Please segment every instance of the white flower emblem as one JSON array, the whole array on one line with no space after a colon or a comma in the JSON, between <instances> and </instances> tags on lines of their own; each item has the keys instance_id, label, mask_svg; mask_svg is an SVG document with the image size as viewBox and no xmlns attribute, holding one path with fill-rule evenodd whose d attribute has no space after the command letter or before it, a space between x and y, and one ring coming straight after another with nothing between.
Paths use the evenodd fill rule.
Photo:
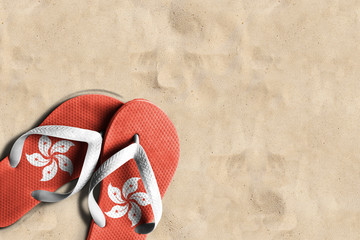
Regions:
<instances>
[{"instance_id":1,"label":"white flower emblem","mask_svg":"<svg viewBox=\"0 0 360 240\"><path fill-rule=\"evenodd\" d=\"M75 145L75 144L69 141L63 140L57 142L51 147L52 143L50 139L46 136L42 136L39 141L38 147L41 154L35 153L30 155L26 154L27 159L30 164L37 167L41 167L46 166L43 170L42 174L43 174L41 181L48 181L52 179L56 174L58 170L58 164L60 169L72 175L73 171L73 167L72 162L68 157L59 153L66 153L71 147ZM50 148L50 154L48 153Z\"/></svg>"},{"instance_id":2,"label":"white flower emblem","mask_svg":"<svg viewBox=\"0 0 360 240\"><path fill-rule=\"evenodd\" d=\"M147 194L143 192L134 193L138 187L138 183L137 183L140 178L135 177L127 180L124 185L121 193L120 189L112 186L111 183L108 186L108 194L110 199L115 203L119 204L121 205L116 205L108 212L106 212L106 215L112 218L120 218L124 216L128 211L128 218L132 223L132 227L138 223L141 218L141 210L139 205L146 206L150 204L150 200ZM122 192L125 199L124 201L122 198Z\"/></svg>"}]
</instances>

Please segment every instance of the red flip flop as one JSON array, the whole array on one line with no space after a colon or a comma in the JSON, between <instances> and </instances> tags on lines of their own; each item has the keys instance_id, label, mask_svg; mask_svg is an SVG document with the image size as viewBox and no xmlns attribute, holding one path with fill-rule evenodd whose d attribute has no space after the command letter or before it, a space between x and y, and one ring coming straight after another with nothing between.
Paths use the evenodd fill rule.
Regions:
<instances>
[{"instance_id":1,"label":"red flip flop","mask_svg":"<svg viewBox=\"0 0 360 240\"><path fill-rule=\"evenodd\" d=\"M161 218L162 210L161 199L169 185L177 167L179 156L179 142L176 130L168 117L156 106L145 100L133 100L123 105L113 117L105 135L102 155L99 160L102 164L93 176L90 182L89 205L90 212L93 218L88 235L88 240L101 239L113 240L126 239L145 239L147 234L155 228ZM100 194L98 203L94 200L93 189L101 182Z\"/></svg>"},{"instance_id":2,"label":"red flip flop","mask_svg":"<svg viewBox=\"0 0 360 240\"><path fill-rule=\"evenodd\" d=\"M102 142L101 131L105 131L111 119L122 104L119 100L107 96L97 95L83 95L67 100L59 106L37 127L27 132L18 139L13 146L10 155L0 162L0 227L5 227L14 223L41 201L46 202L55 202L70 196L79 191L90 178L96 166L101 149ZM72 191L64 194L53 192L63 185L77 178L80 178Z\"/></svg>"}]
</instances>

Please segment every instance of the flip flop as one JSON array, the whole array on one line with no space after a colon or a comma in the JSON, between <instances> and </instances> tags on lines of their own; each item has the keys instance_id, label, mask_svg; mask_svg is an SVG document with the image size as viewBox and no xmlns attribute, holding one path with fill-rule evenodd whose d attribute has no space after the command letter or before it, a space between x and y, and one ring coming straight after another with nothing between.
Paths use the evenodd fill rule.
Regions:
<instances>
[{"instance_id":1,"label":"flip flop","mask_svg":"<svg viewBox=\"0 0 360 240\"><path fill-rule=\"evenodd\" d=\"M112 240L127 239L145 239L147 234L151 232L157 225L162 215L162 198L171 181L177 167L179 156L179 142L176 130L168 117L156 106L145 100L134 100L124 104L113 117L105 135L102 155L100 159L101 165L90 180L89 205L90 212L94 220L91 224L88 235L87 240L102 239ZM94 200L93 189L101 182L100 194L98 203Z\"/></svg>"},{"instance_id":2,"label":"flip flop","mask_svg":"<svg viewBox=\"0 0 360 240\"><path fill-rule=\"evenodd\" d=\"M56 202L66 198L78 192L89 180L97 164L101 149L102 142L101 131L105 131L112 117L123 104L118 100L104 95L83 95L68 100L60 105L37 127L24 134L14 143L9 156L0 162L0 227L5 227L14 223L40 202ZM53 192L63 185L77 178L79 178L73 190L63 194Z\"/></svg>"}]
</instances>

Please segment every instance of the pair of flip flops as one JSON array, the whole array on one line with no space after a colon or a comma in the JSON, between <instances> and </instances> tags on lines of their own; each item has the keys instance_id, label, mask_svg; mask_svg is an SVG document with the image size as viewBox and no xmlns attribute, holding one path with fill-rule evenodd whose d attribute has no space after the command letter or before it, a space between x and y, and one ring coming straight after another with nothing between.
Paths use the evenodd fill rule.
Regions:
<instances>
[{"instance_id":1,"label":"pair of flip flops","mask_svg":"<svg viewBox=\"0 0 360 240\"><path fill-rule=\"evenodd\" d=\"M90 181L90 186L88 203L90 212L93 218L89 231L87 239L145 239L147 234L154 230L159 222L162 212L162 198L171 181L177 167L179 156L179 142L175 128L165 113L147 100L138 99L123 103L112 97L100 95L83 95L67 100L56 108L39 126L27 132L17 139L12 148L9 156L0 162L0 227L5 227L14 223L40 202L56 202L69 197L79 191ZM58 193L54 191L74 179L78 179L73 189L67 193ZM94 199L93 191L97 184L101 184L98 202Z\"/></svg>"}]
</instances>

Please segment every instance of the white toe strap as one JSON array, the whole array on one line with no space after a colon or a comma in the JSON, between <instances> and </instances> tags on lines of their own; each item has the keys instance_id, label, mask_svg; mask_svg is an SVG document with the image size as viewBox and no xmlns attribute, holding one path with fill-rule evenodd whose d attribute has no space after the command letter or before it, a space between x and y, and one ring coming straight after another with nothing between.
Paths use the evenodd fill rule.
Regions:
<instances>
[{"instance_id":1,"label":"white toe strap","mask_svg":"<svg viewBox=\"0 0 360 240\"><path fill-rule=\"evenodd\" d=\"M109 175L128 161L134 159L136 163L146 191L149 197L154 216L154 222L142 224L135 228L135 232L142 234L147 234L154 230L160 220L162 213L162 204L161 197L155 176L147 156L142 146L138 142L137 138L134 143L116 153L101 165L99 169L95 173L90 182L90 189L88 201L90 212L96 224L101 227L105 227L106 223L104 214L97 203L94 198L93 191L97 184L99 184L105 177Z\"/></svg>"},{"instance_id":2,"label":"white toe strap","mask_svg":"<svg viewBox=\"0 0 360 240\"><path fill-rule=\"evenodd\" d=\"M102 138L101 134L95 131L73 127L56 125L49 125L45 126L42 126L32 129L18 138L11 149L9 161L11 166L14 168L18 165L21 159L24 143L27 137L34 134L55 137L70 140L84 142L88 143L88 147L81 172L78 181L73 190L67 193L57 193L41 190L39 190L32 192L32 196L36 199L43 202L56 202L66 198L76 193L84 187L90 178L95 169L101 150L102 142Z\"/></svg>"}]
</instances>

